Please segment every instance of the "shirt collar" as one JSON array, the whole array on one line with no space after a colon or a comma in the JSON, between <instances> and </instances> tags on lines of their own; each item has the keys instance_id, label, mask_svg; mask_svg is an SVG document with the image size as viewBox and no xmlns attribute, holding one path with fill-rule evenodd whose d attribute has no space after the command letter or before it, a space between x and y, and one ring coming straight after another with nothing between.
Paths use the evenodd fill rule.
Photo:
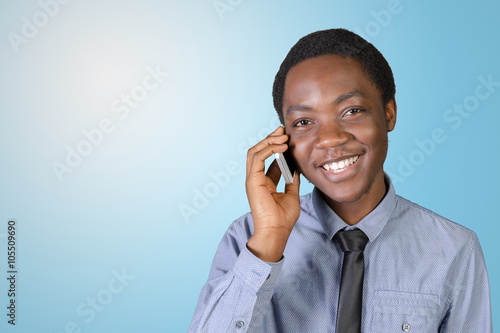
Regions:
<instances>
[{"instance_id":1,"label":"shirt collar","mask_svg":"<svg viewBox=\"0 0 500 333\"><path fill-rule=\"evenodd\" d=\"M332 239L335 234L340 230L345 228L350 229L359 228L367 235L370 241L374 241L381 231L389 219L396 204L396 197L394 188L390 177L386 174L384 174L385 183L387 184L388 190L385 196L376 208L373 210L359 222L355 225L351 226L344 222L327 204L322 197L319 189L315 187L312 194L312 202L316 212L318 219L329 239Z\"/></svg>"}]
</instances>

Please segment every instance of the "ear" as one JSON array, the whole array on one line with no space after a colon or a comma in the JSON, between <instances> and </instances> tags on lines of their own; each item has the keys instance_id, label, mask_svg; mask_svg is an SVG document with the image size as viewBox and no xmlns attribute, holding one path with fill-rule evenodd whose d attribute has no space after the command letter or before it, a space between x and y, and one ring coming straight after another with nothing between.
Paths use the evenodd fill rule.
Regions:
<instances>
[{"instance_id":1,"label":"ear","mask_svg":"<svg viewBox=\"0 0 500 333\"><path fill-rule=\"evenodd\" d=\"M393 130L395 126L396 122L397 114L397 106L394 98L387 103L386 108L386 124L387 132L389 132Z\"/></svg>"}]
</instances>

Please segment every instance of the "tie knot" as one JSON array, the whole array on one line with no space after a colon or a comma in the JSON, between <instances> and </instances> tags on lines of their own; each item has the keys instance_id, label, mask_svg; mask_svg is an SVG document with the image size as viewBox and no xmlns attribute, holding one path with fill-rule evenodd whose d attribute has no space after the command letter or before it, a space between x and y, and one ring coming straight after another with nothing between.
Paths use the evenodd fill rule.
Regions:
<instances>
[{"instance_id":1,"label":"tie knot","mask_svg":"<svg viewBox=\"0 0 500 333\"><path fill-rule=\"evenodd\" d=\"M343 252L360 251L364 251L366 245L369 239L364 232L359 229L354 229L350 230L341 230L336 233L334 237L339 244Z\"/></svg>"}]
</instances>

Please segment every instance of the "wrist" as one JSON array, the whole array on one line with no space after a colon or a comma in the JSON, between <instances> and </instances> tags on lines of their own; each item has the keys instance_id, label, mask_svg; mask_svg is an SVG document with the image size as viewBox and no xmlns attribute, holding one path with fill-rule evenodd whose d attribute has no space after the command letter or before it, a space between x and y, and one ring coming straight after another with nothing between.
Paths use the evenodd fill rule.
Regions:
<instances>
[{"instance_id":1,"label":"wrist","mask_svg":"<svg viewBox=\"0 0 500 333\"><path fill-rule=\"evenodd\" d=\"M273 234L257 233L257 232L252 235L247 243L247 247L250 252L260 259L267 262L277 262L282 259L284 250L290 233Z\"/></svg>"}]
</instances>

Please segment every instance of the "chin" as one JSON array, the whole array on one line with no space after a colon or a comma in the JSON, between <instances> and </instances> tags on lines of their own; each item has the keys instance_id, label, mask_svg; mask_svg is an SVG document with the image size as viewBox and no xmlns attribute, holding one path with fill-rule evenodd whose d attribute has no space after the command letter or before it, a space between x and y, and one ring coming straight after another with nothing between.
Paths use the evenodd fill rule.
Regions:
<instances>
[{"instance_id":1,"label":"chin","mask_svg":"<svg viewBox=\"0 0 500 333\"><path fill-rule=\"evenodd\" d=\"M325 195L331 200L337 203L352 203L357 201L363 197L369 190L369 188L365 190L357 190L355 191L351 188L343 189L337 188L333 189L332 187L337 187L337 184L333 184L324 189L319 187L318 187L324 195Z\"/></svg>"},{"instance_id":2,"label":"chin","mask_svg":"<svg viewBox=\"0 0 500 333\"><path fill-rule=\"evenodd\" d=\"M358 201L363 198L368 194L369 194L377 177L376 175L369 175L363 172L347 180L339 182L331 182L327 179L322 177L317 177L309 180L326 196L325 199L338 203L353 203Z\"/></svg>"}]
</instances>

